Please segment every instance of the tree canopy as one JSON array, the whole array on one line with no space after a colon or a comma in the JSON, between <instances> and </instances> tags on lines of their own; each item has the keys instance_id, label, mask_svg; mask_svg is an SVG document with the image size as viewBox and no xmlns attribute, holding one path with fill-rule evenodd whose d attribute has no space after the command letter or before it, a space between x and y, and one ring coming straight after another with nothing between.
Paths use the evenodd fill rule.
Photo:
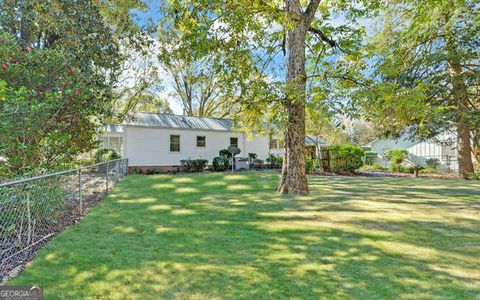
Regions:
<instances>
[{"instance_id":1,"label":"tree canopy","mask_svg":"<svg viewBox=\"0 0 480 300\"><path fill-rule=\"evenodd\" d=\"M370 120L374 121L380 131L386 134L396 134L408 130L417 137L430 138L447 131L453 131L458 137L459 162L461 175L467 177L473 170L471 154L471 133L478 129L479 105L475 103L478 96L480 61L480 45L478 3L474 1L419 1L400 0L385 2L383 6L384 18L379 32L372 44L373 52L375 86L368 91L369 95L363 99L364 112Z\"/></svg>"}]
</instances>

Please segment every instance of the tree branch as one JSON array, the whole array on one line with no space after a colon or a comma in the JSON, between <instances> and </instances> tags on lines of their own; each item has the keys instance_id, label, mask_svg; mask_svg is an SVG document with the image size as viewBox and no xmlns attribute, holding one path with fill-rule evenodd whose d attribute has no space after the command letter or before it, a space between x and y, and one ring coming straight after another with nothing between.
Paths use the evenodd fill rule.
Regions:
<instances>
[{"instance_id":1,"label":"tree branch","mask_svg":"<svg viewBox=\"0 0 480 300\"><path fill-rule=\"evenodd\" d=\"M313 20L318 7L320 2L320 0L310 0L309 4L308 4L307 8L304 13L304 17L303 21L306 27L308 28Z\"/></svg>"},{"instance_id":2,"label":"tree branch","mask_svg":"<svg viewBox=\"0 0 480 300\"><path fill-rule=\"evenodd\" d=\"M316 28L310 27L307 30L315 34L323 41L327 43L330 47L334 49L338 49L343 52L346 53L348 52L343 49L342 49L338 43L332 39L328 37L320 30Z\"/></svg>"}]
</instances>

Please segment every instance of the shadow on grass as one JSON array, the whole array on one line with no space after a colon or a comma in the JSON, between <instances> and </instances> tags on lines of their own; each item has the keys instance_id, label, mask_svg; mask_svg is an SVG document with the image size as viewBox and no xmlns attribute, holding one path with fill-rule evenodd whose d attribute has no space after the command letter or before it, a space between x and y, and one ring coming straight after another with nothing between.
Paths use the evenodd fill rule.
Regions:
<instances>
[{"instance_id":1,"label":"shadow on grass","mask_svg":"<svg viewBox=\"0 0 480 300\"><path fill-rule=\"evenodd\" d=\"M472 184L465 187L463 183L400 178L310 177L311 196L301 197L282 196L273 192L279 176L271 173L243 173L238 175L219 174L184 176L129 176L115 188L111 195L90 213L80 225L73 226L54 239L14 284L40 283L49 298L206 298L254 299L259 298L298 298L307 299L330 298L474 298L480 294L480 256L480 226L478 201L473 196L479 186Z\"/></svg>"}]
</instances>

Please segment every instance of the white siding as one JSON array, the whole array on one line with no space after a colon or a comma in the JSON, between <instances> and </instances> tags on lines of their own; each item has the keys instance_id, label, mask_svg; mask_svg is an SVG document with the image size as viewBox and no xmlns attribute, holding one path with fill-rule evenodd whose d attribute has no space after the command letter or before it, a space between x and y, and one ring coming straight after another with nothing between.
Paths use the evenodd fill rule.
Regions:
<instances>
[{"instance_id":1,"label":"white siding","mask_svg":"<svg viewBox=\"0 0 480 300\"><path fill-rule=\"evenodd\" d=\"M243 156L248 157L248 153L255 153L257 154L257 158L260 159L264 160L268 157L269 151L269 138L265 136L258 136L251 138L247 136L245 140L246 151L245 153L241 153L240 156Z\"/></svg>"},{"instance_id":2,"label":"white siding","mask_svg":"<svg viewBox=\"0 0 480 300\"><path fill-rule=\"evenodd\" d=\"M257 153L260 159L265 159L268 152L268 139L261 137L257 137L250 141L244 139L247 137L241 133L192 130L138 127L129 126L125 132L126 138L124 139L127 143L124 148L126 156L129 160L129 166L175 166L180 164L180 160L189 158L194 159L207 159L210 165L214 157L218 156L219 150L227 148L230 144L230 137L237 137L239 149L243 152L238 156L247 156L249 151ZM170 152L170 135L180 135L180 152ZM200 148L196 146L196 136L206 136L206 148Z\"/></svg>"}]
</instances>

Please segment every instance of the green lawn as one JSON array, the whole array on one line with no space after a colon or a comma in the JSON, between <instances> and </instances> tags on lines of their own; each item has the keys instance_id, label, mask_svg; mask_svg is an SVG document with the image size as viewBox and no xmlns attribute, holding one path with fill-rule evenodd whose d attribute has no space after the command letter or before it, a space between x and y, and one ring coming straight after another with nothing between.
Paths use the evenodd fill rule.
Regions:
<instances>
[{"instance_id":1,"label":"green lawn","mask_svg":"<svg viewBox=\"0 0 480 300\"><path fill-rule=\"evenodd\" d=\"M82 299L86 298L143 299L175 298L184 299L284 299L352 298L369 299L440 299L451 298L480 299L480 184L471 182L406 178L309 177L311 195L303 197L282 196L274 192L278 179L277 173L255 173L195 175L187 176L129 176L117 185L108 198L95 207L81 223L67 229L45 247L22 275L8 284L40 284L44 287L47 299Z\"/></svg>"}]
</instances>

